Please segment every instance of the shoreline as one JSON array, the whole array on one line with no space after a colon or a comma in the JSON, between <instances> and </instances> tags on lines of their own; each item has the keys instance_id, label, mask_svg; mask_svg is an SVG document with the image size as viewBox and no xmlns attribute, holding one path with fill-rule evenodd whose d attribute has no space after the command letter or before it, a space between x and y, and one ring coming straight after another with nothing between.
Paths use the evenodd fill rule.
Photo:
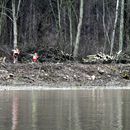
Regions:
<instances>
[{"instance_id":1,"label":"shoreline","mask_svg":"<svg viewBox=\"0 0 130 130\"><path fill-rule=\"evenodd\" d=\"M89 65L91 64L70 63L57 63L59 64L53 63L46 63L42 64L14 64L12 65L8 64L4 66L0 65L0 85L4 87L0 87L0 89L4 89L13 90L18 89L16 90L27 89L34 90L49 89L90 89L111 88L115 89L120 88L130 88L130 64L95 64Z\"/></svg>"},{"instance_id":2,"label":"shoreline","mask_svg":"<svg viewBox=\"0 0 130 130\"><path fill-rule=\"evenodd\" d=\"M37 86L28 86L24 85L26 86L0 86L0 91L41 91L39 90L45 91L49 91L53 90L51 91L59 90L63 91L68 90L130 90L130 86L121 86L123 87L119 86L84 86L80 87L82 86L75 87L71 86L73 87L51 87Z\"/></svg>"}]
</instances>

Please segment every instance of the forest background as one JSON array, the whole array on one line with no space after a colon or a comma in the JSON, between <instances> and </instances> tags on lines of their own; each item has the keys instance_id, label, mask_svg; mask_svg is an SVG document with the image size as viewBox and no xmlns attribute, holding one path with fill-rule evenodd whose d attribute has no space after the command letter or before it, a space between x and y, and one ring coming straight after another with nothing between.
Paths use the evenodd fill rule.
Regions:
<instances>
[{"instance_id":1,"label":"forest background","mask_svg":"<svg viewBox=\"0 0 130 130\"><path fill-rule=\"evenodd\" d=\"M57 48L62 51L70 54L76 57L84 57L87 55L99 53L101 52L105 54L113 55L121 52L129 54L130 52L130 0L0 0L0 52L4 52L8 53L14 48L18 47L20 50L25 51L31 50L33 48L43 48L47 49L50 47Z\"/></svg>"}]
</instances>

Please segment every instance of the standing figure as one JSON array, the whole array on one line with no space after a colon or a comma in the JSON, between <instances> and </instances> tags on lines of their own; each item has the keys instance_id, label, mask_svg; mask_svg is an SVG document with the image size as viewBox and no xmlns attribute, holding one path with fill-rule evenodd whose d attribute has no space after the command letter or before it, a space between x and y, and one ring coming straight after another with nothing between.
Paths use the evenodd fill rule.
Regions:
<instances>
[{"instance_id":1,"label":"standing figure","mask_svg":"<svg viewBox=\"0 0 130 130\"><path fill-rule=\"evenodd\" d=\"M18 57L20 53L19 49L17 48L11 51L13 51L13 63L16 63L18 61Z\"/></svg>"},{"instance_id":2,"label":"standing figure","mask_svg":"<svg viewBox=\"0 0 130 130\"><path fill-rule=\"evenodd\" d=\"M35 52L33 55L33 59L32 57L33 62L37 62L39 57L37 53Z\"/></svg>"}]
</instances>

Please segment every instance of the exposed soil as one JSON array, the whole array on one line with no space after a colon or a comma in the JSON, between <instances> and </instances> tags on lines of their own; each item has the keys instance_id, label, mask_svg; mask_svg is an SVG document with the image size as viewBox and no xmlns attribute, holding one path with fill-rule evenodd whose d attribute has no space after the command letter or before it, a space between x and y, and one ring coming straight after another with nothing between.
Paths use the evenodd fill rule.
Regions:
<instances>
[{"instance_id":1,"label":"exposed soil","mask_svg":"<svg viewBox=\"0 0 130 130\"><path fill-rule=\"evenodd\" d=\"M41 64L39 63L31 63L23 64L19 63L15 64L0 64L0 84L3 85L11 85L16 86L29 85L44 86L48 85L51 87L55 86L59 87L66 86L64 87L77 86L86 86L84 87L91 86L128 86L130 83L130 64L90 64L70 63L48 63L46 62Z\"/></svg>"}]
</instances>

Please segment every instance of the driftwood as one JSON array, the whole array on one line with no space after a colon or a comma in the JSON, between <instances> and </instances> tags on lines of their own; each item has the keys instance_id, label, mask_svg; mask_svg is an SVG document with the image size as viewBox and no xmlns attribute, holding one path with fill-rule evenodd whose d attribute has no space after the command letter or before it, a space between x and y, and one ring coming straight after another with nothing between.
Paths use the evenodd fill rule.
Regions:
<instances>
[{"instance_id":1,"label":"driftwood","mask_svg":"<svg viewBox=\"0 0 130 130\"><path fill-rule=\"evenodd\" d=\"M89 55L85 58L82 58L82 63L88 63L92 64L97 63L110 63L114 61L115 60L114 57L110 56L111 55L106 55L102 53L98 53L100 54L93 55Z\"/></svg>"}]
</instances>

